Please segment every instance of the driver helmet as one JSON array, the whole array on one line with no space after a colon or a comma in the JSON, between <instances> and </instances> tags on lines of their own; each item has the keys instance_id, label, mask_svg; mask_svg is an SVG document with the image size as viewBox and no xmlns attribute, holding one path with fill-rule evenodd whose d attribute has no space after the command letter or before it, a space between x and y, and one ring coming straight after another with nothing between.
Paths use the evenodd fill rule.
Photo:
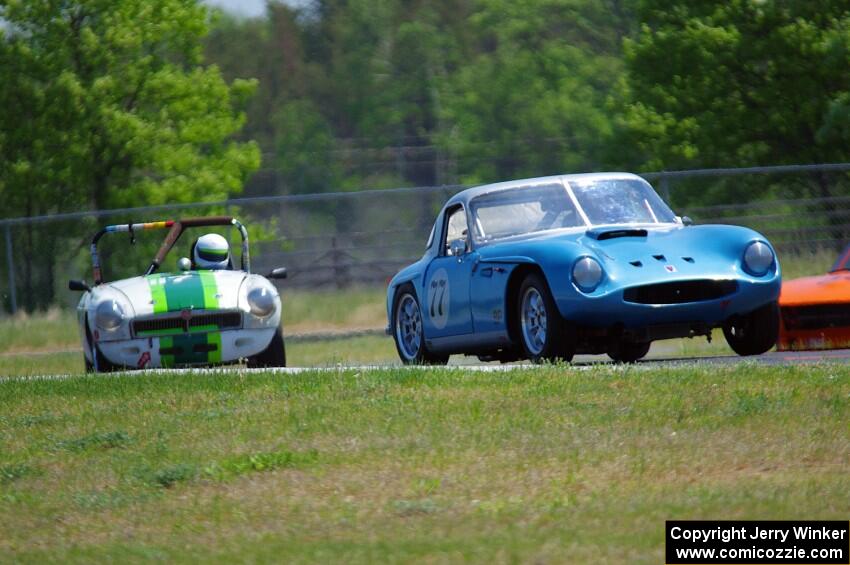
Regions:
<instances>
[{"instance_id":1,"label":"driver helmet","mask_svg":"<svg viewBox=\"0 0 850 565\"><path fill-rule=\"evenodd\" d=\"M228 242L224 237L218 234L210 233L212 234L206 234L198 238L193 246L192 257L193 267L196 269L206 269L213 270L229 268L230 262L230 251Z\"/></svg>"}]
</instances>

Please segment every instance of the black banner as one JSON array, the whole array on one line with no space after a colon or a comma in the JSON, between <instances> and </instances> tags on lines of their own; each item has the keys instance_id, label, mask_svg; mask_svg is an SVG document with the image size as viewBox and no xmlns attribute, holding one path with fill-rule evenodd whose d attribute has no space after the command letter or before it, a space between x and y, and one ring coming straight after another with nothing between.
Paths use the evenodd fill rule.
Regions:
<instances>
[{"instance_id":1,"label":"black banner","mask_svg":"<svg viewBox=\"0 0 850 565\"><path fill-rule=\"evenodd\" d=\"M821 565L850 563L850 524L846 521L666 521L666 561L667 565L682 564L692 565L707 564L805 564Z\"/></svg>"}]
</instances>

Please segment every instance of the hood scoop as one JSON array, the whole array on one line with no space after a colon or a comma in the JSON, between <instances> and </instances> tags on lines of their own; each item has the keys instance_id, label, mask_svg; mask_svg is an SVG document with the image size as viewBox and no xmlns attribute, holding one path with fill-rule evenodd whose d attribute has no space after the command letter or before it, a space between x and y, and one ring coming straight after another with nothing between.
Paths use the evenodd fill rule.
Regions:
<instances>
[{"instance_id":1,"label":"hood scoop","mask_svg":"<svg viewBox=\"0 0 850 565\"><path fill-rule=\"evenodd\" d=\"M626 228L594 228L586 231L586 235L598 241L602 241L611 239L627 237L647 237L648 233L646 229Z\"/></svg>"}]
</instances>

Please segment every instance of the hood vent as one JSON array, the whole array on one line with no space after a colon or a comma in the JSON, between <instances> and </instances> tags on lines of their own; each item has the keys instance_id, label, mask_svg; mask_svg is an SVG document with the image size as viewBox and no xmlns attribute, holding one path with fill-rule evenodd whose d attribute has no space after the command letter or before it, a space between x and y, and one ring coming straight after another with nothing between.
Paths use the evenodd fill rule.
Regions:
<instances>
[{"instance_id":1,"label":"hood vent","mask_svg":"<svg viewBox=\"0 0 850 565\"><path fill-rule=\"evenodd\" d=\"M618 228L595 228L593 229L587 230L586 235L598 241L626 237L646 237L648 233L646 229Z\"/></svg>"}]
</instances>

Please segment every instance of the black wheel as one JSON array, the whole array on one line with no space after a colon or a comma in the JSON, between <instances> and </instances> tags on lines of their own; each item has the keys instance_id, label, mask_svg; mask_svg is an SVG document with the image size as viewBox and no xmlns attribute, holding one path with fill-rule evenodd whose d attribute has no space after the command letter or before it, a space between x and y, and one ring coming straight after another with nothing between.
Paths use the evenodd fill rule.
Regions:
<instances>
[{"instance_id":1,"label":"black wheel","mask_svg":"<svg viewBox=\"0 0 850 565\"><path fill-rule=\"evenodd\" d=\"M651 346L651 342L640 343L630 342L624 342L619 344L614 348L608 351L608 355L613 361L621 363L632 363L646 356L649 351Z\"/></svg>"},{"instance_id":2,"label":"black wheel","mask_svg":"<svg viewBox=\"0 0 850 565\"><path fill-rule=\"evenodd\" d=\"M547 284L541 275L531 272L523 281L520 287L517 304L518 312L518 337L525 356L533 362L564 360L570 362L575 352L575 334L570 325L561 317Z\"/></svg>"},{"instance_id":3,"label":"black wheel","mask_svg":"<svg viewBox=\"0 0 850 565\"><path fill-rule=\"evenodd\" d=\"M113 364L107 359L96 345L93 348L96 358L96 368L92 365L92 372L106 373L126 370L128 367Z\"/></svg>"},{"instance_id":4,"label":"black wheel","mask_svg":"<svg viewBox=\"0 0 850 565\"><path fill-rule=\"evenodd\" d=\"M779 333L779 308L777 302L772 302L748 314L733 317L724 324L723 332L729 346L738 354L742 356L756 355L764 353L771 349L776 344Z\"/></svg>"},{"instance_id":5,"label":"black wheel","mask_svg":"<svg viewBox=\"0 0 850 565\"><path fill-rule=\"evenodd\" d=\"M400 358L405 365L445 365L448 361L449 356L432 354L426 347L420 305L414 290L411 285L404 285L398 289L392 309L393 315L392 325L394 341Z\"/></svg>"},{"instance_id":6,"label":"black wheel","mask_svg":"<svg viewBox=\"0 0 850 565\"><path fill-rule=\"evenodd\" d=\"M285 345L281 329L278 328L266 349L256 355L249 357L247 365L250 368L286 367L286 361Z\"/></svg>"},{"instance_id":7,"label":"black wheel","mask_svg":"<svg viewBox=\"0 0 850 565\"><path fill-rule=\"evenodd\" d=\"M94 342L88 324L87 316L84 321L85 325L86 337L87 344L92 355L93 361L90 361L84 356L85 373L92 373L98 372L103 373L114 372L124 370L124 367L115 365L108 360L106 358Z\"/></svg>"},{"instance_id":8,"label":"black wheel","mask_svg":"<svg viewBox=\"0 0 850 565\"><path fill-rule=\"evenodd\" d=\"M92 338L90 330L88 324L88 319L86 315L83 322L85 329L85 335L86 341L85 345L91 353L92 359L96 358L95 357L94 349L92 345ZM87 373L91 373L95 372L93 362L89 360L86 356L84 351L83 356L85 371Z\"/></svg>"}]
</instances>

